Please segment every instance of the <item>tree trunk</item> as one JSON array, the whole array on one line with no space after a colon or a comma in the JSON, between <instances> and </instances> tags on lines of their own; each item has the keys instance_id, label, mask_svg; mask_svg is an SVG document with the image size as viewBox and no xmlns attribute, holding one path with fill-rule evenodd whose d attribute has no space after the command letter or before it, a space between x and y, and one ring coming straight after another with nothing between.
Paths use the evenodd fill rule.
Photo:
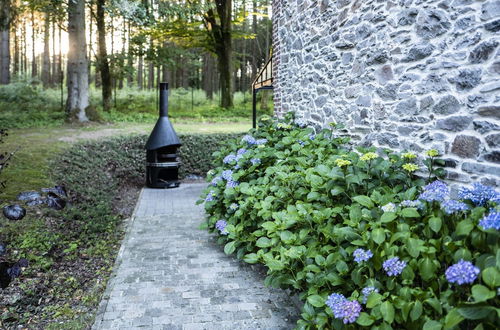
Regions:
<instances>
[{"instance_id":1,"label":"tree trunk","mask_svg":"<svg viewBox=\"0 0 500 330\"><path fill-rule=\"evenodd\" d=\"M143 88L143 56L141 55L139 55L138 63L137 78L137 82L138 88L142 90Z\"/></svg>"},{"instance_id":2,"label":"tree trunk","mask_svg":"<svg viewBox=\"0 0 500 330\"><path fill-rule=\"evenodd\" d=\"M45 13L44 30L44 36L43 40L44 44L44 48L42 62L42 71L41 78L44 88L48 88L50 85L50 16L48 12Z\"/></svg>"},{"instance_id":3,"label":"tree trunk","mask_svg":"<svg viewBox=\"0 0 500 330\"><path fill-rule=\"evenodd\" d=\"M208 53L206 53L203 57L202 88L205 92L207 97L209 100L213 100L214 86L214 67L215 65L214 60L212 55Z\"/></svg>"},{"instance_id":4,"label":"tree trunk","mask_svg":"<svg viewBox=\"0 0 500 330\"><path fill-rule=\"evenodd\" d=\"M0 13L0 84L10 84L10 35L11 13L11 0L0 0L0 6L1 4Z\"/></svg>"},{"instance_id":5,"label":"tree trunk","mask_svg":"<svg viewBox=\"0 0 500 330\"><path fill-rule=\"evenodd\" d=\"M68 2L68 35L69 45L67 69L67 87L68 93L66 105L66 110L69 120L89 121L85 111L89 104L88 95L88 63L86 45L85 16L85 0L74 0Z\"/></svg>"},{"instance_id":6,"label":"tree trunk","mask_svg":"<svg viewBox=\"0 0 500 330\"><path fill-rule=\"evenodd\" d=\"M20 39L18 36L17 30L15 31L14 32L14 57L13 70L13 74L16 76L18 76L20 71Z\"/></svg>"},{"instance_id":7,"label":"tree trunk","mask_svg":"<svg viewBox=\"0 0 500 330\"><path fill-rule=\"evenodd\" d=\"M56 86L57 82L58 82L57 61L56 56L57 58L56 51L56 24L55 19L54 17L52 24L52 54L51 81L51 87Z\"/></svg>"},{"instance_id":8,"label":"tree trunk","mask_svg":"<svg viewBox=\"0 0 500 330\"><path fill-rule=\"evenodd\" d=\"M34 14L34 10L32 10L31 13L32 34L32 70L31 75L32 77L36 77L38 74L37 70L38 71L36 59L35 50L35 42L36 32Z\"/></svg>"},{"instance_id":9,"label":"tree trunk","mask_svg":"<svg viewBox=\"0 0 500 330\"><path fill-rule=\"evenodd\" d=\"M96 16L98 35L98 51L99 56L97 60L101 78L102 86L102 93L103 109L107 111L111 108L112 88L112 84L107 52L106 43L105 16L104 8L105 8L105 0L97 0L97 16Z\"/></svg>"}]
</instances>

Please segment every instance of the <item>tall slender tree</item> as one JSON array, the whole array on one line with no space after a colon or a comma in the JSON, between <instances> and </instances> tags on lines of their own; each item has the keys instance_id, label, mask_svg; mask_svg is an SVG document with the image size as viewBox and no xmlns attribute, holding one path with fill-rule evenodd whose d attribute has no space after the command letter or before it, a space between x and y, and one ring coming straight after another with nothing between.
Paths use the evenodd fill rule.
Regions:
<instances>
[{"instance_id":1,"label":"tall slender tree","mask_svg":"<svg viewBox=\"0 0 500 330\"><path fill-rule=\"evenodd\" d=\"M100 73L101 78L101 82L103 109L107 111L111 108L112 90L112 82L107 51L106 42L105 10L106 0L97 0L97 7L96 16L98 35L98 65Z\"/></svg>"},{"instance_id":2,"label":"tall slender tree","mask_svg":"<svg viewBox=\"0 0 500 330\"><path fill-rule=\"evenodd\" d=\"M42 63L42 70L41 79L44 87L46 88L50 86L51 80L51 75L50 68L51 68L50 57L50 14L48 10L44 14L44 38L43 36L44 47Z\"/></svg>"},{"instance_id":3,"label":"tall slender tree","mask_svg":"<svg viewBox=\"0 0 500 330\"><path fill-rule=\"evenodd\" d=\"M0 84L10 84L10 58L11 60L10 51L10 27L12 18L11 7L11 0L0 0Z\"/></svg>"},{"instance_id":4,"label":"tall slender tree","mask_svg":"<svg viewBox=\"0 0 500 330\"><path fill-rule=\"evenodd\" d=\"M88 93L89 86L88 79L88 63L86 45L85 18L85 0L68 0L68 33L69 47L67 65L67 90L68 92L66 104L66 110L69 120L89 121L85 111L89 104Z\"/></svg>"}]
</instances>

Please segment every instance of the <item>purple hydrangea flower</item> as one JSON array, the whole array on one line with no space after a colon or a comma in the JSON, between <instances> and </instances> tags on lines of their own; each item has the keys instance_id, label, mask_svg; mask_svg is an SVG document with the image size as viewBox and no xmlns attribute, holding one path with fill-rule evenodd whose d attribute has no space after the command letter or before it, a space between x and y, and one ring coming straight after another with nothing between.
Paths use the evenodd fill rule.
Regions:
<instances>
[{"instance_id":1,"label":"purple hydrangea flower","mask_svg":"<svg viewBox=\"0 0 500 330\"><path fill-rule=\"evenodd\" d=\"M299 145L304 146L305 144L305 142L301 140L298 140Z\"/></svg>"},{"instance_id":2,"label":"purple hydrangea flower","mask_svg":"<svg viewBox=\"0 0 500 330\"><path fill-rule=\"evenodd\" d=\"M341 307L343 303L347 300L344 295L336 293L334 293L330 295L325 303L328 307L330 307L333 313L335 318L342 318L342 314Z\"/></svg>"},{"instance_id":3,"label":"purple hydrangea flower","mask_svg":"<svg viewBox=\"0 0 500 330\"><path fill-rule=\"evenodd\" d=\"M205 202L208 202L213 201L216 196L214 191L212 190L210 190L205 199Z\"/></svg>"},{"instance_id":4,"label":"purple hydrangea flower","mask_svg":"<svg viewBox=\"0 0 500 330\"><path fill-rule=\"evenodd\" d=\"M494 212L490 212L487 216L485 216L480 220L479 225L485 229L485 230L489 229L493 229L500 230L500 212L492 211Z\"/></svg>"},{"instance_id":5,"label":"purple hydrangea flower","mask_svg":"<svg viewBox=\"0 0 500 330\"><path fill-rule=\"evenodd\" d=\"M475 281L480 272L480 269L474 266L471 262L461 259L459 262L451 266L446 270L445 275L447 280L451 283L455 283L459 285L465 284L469 284Z\"/></svg>"},{"instance_id":6,"label":"purple hydrangea flower","mask_svg":"<svg viewBox=\"0 0 500 330\"><path fill-rule=\"evenodd\" d=\"M369 260L372 256L373 258L373 253L369 250L365 250L358 248L353 252L354 260L355 262L359 263Z\"/></svg>"},{"instance_id":7,"label":"purple hydrangea flower","mask_svg":"<svg viewBox=\"0 0 500 330\"><path fill-rule=\"evenodd\" d=\"M211 182L212 187L213 186L217 186L218 182L222 181L222 178L219 176L215 177L214 177Z\"/></svg>"},{"instance_id":8,"label":"purple hydrangea flower","mask_svg":"<svg viewBox=\"0 0 500 330\"><path fill-rule=\"evenodd\" d=\"M424 187L424 191L420 194L419 199L427 201L427 202L438 201L440 202L445 200L448 197L449 193L449 189L447 185L441 181L437 180L432 183L429 184Z\"/></svg>"},{"instance_id":9,"label":"purple hydrangea flower","mask_svg":"<svg viewBox=\"0 0 500 330\"><path fill-rule=\"evenodd\" d=\"M383 262L383 267L387 274L387 275L392 276L396 276L402 273L403 269L405 268L407 264L405 261L401 261L398 257L393 257Z\"/></svg>"},{"instance_id":10,"label":"purple hydrangea flower","mask_svg":"<svg viewBox=\"0 0 500 330\"><path fill-rule=\"evenodd\" d=\"M234 161L236 161L236 156L234 154L230 154L228 155L223 159L223 163L226 164L228 164Z\"/></svg>"},{"instance_id":11,"label":"purple hydrangea flower","mask_svg":"<svg viewBox=\"0 0 500 330\"><path fill-rule=\"evenodd\" d=\"M465 211L469 209L468 205L462 202L450 199L443 202L442 201L441 208L446 212L444 213L451 214L461 211Z\"/></svg>"},{"instance_id":12,"label":"purple hydrangea flower","mask_svg":"<svg viewBox=\"0 0 500 330\"><path fill-rule=\"evenodd\" d=\"M268 140L266 139L259 139L255 141L255 144L258 145L262 145L268 142Z\"/></svg>"},{"instance_id":13,"label":"purple hydrangea flower","mask_svg":"<svg viewBox=\"0 0 500 330\"><path fill-rule=\"evenodd\" d=\"M232 176L233 172L232 170L226 170L222 172L221 176L224 180L228 181L232 180Z\"/></svg>"},{"instance_id":14,"label":"purple hydrangea flower","mask_svg":"<svg viewBox=\"0 0 500 330\"><path fill-rule=\"evenodd\" d=\"M237 187L239 184L239 182L231 180L228 180L226 184L226 187L233 188Z\"/></svg>"},{"instance_id":15,"label":"purple hydrangea flower","mask_svg":"<svg viewBox=\"0 0 500 330\"><path fill-rule=\"evenodd\" d=\"M249 161L251 161L252 165L256 165L261 163L261 160L258 158L253 158Z\"/></svg>"},{"instance_id":16,"label":"purple hydrangea flower","mask_svg":"<svg viewBox=\"0 0 500 330\"><path fill-rule=\"evenodd\" d=\"M234 212L235 211L239 208L239 205L235 203L231 203L233 204L230 204L229 209Z\"/></svg>"},{"instance_id":17,"label":"purple hydrangea flower","mask_svg":"<svg viewBox=\"0 0 500 330\"><path fill-rule=\"evenodd\" d=\"M345 324L353 323L356 321L360 314L362 309L361 306L358 301L351 301L347 300L342 303L340 309L341 307L341 311L344 325Z\"/></svg>"},{"instance_id":18,"label":"purple hydrangea flower","mask_svg":"<svg viewBox=\"0 0 500 330\"><path fill-rule=\"evenodd\" d=\"M227 223L225 220L218 220L215 225L215 228L220 231L221 234L223 235L227 235L228 233L226 229Z\"/></svg>"},{"instance_id":19,"label":"purple hydrangea flower","mask_svg":"<svg viewBox=\"0 0 500 330\"><path fill-rule=\"evenodd\" d=\"M476 205L485 205L489 201L500 203L500 193L496 192L494 188L490 186L483 185L479 183L474 183L472 188L462 187L459 192L459 199L465 199L470 200Z\"/></svg>"},{"instance_id":20,"label":"purple hydrangea flower","mask_svg":"<svg viewBox=\"0 0 500 330\"><path fill-rule=\"evenodd\" d=\"M244 148L240 148L237 152L237 155L242 155L246 153L247 151L248 150Z\"/></svg>"},{"instance_id":21,"label":"purple hydrangea flower","mask_svg":"<svg viewBox=\"0 0 500 330\"><path fill-rule=\"evenodd\" d=\"M403 207L408 207L421 208L422 206L422 202L418 200L413 200L415 201L409 200L405 200L400 203L400 205Z\"/></svg>"},{"instance_id":22,"label":"purple hydrangea flower","mask_svg":"<svg viewBox=\"0 0 500 330\"><path fill-rule=\"evenodd\" d=\"M255 138L250 135L245 135L244 137L243 135L242 141L247 143L251 145L256 143L256 142Z\"/></svg>"},{"instance_id":23,"label":"purple hydrangea flower","mask_svg":"<svg viewBox=\"0 0 500 330\"><path fill-rule=\"evenodd\" d=\"M366 304L368 298L371 293L374 292L378 293L380 291L376 288L371 286L367 287L364 287L366 288L362 289L363 300L363 304Z\"/></svg>"}]
</instances>

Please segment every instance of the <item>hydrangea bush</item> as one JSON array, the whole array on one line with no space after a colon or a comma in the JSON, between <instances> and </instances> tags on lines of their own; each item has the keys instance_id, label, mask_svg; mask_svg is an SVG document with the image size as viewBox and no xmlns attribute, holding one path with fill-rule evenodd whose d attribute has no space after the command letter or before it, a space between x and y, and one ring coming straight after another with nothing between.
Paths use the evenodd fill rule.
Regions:
<instances>
[{"instance_id":1,"label":"hydrangea bush","mask_svg":"<svg viewBox=\"0 0 500 330\"><path fill-rule=\"evenodd\" d=\"M324 130L316 134L313 129L294 124L292 114L283 120L264 118L256 130L215 153L217 167L208 174L209 184L200 201L206 205L208 229L217 233L226 253L233 254L249 263L261 263L268 267L267 285L290 289L298 294L305 304L297 327L303 329L329 328L416 329L492 329L499 324L500 253L499 249L499 193L493 188L478 184L460 189L457 200L452 198L449 187L437 178L441 173L437 150L429 150L424 157L411 152L399 154L391 151L349 147L347 138L336 135L334 130Z\"/></svg>"}]
</instances>

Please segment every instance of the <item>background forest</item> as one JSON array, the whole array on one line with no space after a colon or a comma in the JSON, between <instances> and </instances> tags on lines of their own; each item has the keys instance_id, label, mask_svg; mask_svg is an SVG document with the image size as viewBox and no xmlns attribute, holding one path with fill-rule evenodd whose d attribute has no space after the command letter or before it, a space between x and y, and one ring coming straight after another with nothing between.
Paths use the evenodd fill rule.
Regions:
<instances>
[{"instance_id":1,"label":"background forest","mask_svg":"<svg viewBox=\"0 0 500 330\"><path fill-rule=\"evenodd\" d=\"M157 85L162 80L170 83L170 116L174 118L233 121L238 118L251 116L251 82L270 55L271 37L270 0L72 0L68 1L54 0L0 0L0 127L9 128L51 126L59 126L65 121L152 122L156 119ZM260 94L263 112L271 112L271 97L265 92Z\"/></svg>"}]
</instances>

